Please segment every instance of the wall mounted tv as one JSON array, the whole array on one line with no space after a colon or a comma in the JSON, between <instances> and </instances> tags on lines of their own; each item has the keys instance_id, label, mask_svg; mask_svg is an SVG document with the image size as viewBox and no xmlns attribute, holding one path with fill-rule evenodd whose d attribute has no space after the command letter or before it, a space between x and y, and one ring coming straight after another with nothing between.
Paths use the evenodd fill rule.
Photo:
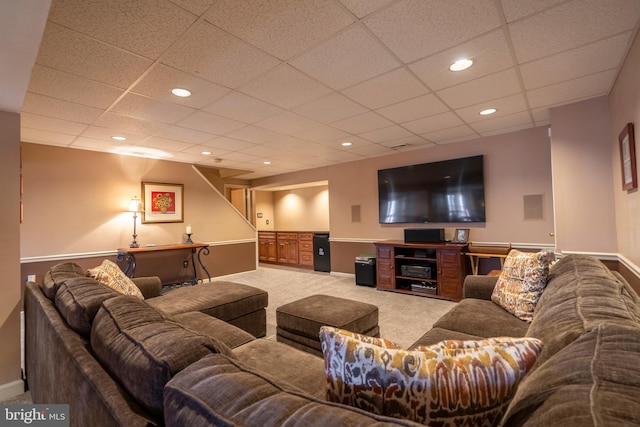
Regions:
<instances>
[{"instance_id":1,"label":"wall mounted tv","mask_svg":"<svg viewBox=\"0 0 640 427\"><path fill-rule=\"evenodd\" d=\"M379 215L379 222L384 224L405 223L458 223L485 222L485 212L483 155L470 157L378 170Z\"/></svg>"}]
</instances>

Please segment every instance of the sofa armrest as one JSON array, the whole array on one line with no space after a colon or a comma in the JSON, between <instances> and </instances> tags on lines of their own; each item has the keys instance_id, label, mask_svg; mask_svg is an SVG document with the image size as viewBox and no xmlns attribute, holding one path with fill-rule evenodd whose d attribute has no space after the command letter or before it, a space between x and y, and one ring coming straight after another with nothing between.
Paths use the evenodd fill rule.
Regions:
<instances>
[{"instance_id":1,"label":"sofa armrest","mask_svg":"<svg viewBox=\"0 0 640 427\"><path fill-rule=\"evenodd\" d=\"M478 299L491 300L492 292L499 277L496 276L472 275L468 275L465 279L463 287L463 298L474 298Z\"/></svg>"},{"instance_id":2,"label":"sofa armrest","mask_svg":"<svg viewBox=\"0 0 640 427\"><path fill-rule=\"evenodd\" d=\"M133 278L132 280L137 287L139 288L145 299L156 297L161 295L162 287L162 283L159 277L155 276L151 276L149 277L141 277Z\"/></svg>"}]
</instances>

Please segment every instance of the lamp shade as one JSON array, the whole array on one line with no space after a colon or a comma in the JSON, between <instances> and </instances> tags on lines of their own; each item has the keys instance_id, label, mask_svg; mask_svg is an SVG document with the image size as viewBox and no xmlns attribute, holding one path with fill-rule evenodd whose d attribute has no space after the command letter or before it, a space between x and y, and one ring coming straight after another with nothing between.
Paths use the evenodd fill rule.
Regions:
<instances>
[{"instance_id":1,"label":"lamp shade","mask_svg":"<svg viewBox=\"0 0 640 427\"><path fill-rule=\"evenodd\" d=\"M134 198L130 200L130 201L126 210L128 212L141 212L141 200L136 197L138 196L134 196Z\"/></svg>"}]
</instances>

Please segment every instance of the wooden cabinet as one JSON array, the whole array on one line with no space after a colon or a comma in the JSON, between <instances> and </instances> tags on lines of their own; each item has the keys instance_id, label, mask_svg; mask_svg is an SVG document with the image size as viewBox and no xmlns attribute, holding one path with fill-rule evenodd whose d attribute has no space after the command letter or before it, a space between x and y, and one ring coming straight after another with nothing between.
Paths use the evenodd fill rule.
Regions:
<instances>
[{"instance_id":1,"label":"wooden cabinet","mask_svg":"<svg viewBox=\"0 0 640 427\"><path fill-rule=\"evenodd\" d=\"M376 242L377 264L377 288L379 289L447 299L457 301L462 298L462 286L466 273L466 268L463 255L466 245L441 243L427 244L415 243L406 243L397 241Z\"/></svg>"},{"instance_id":2,"label":"wooden cabinet","mask_svg":"<svg viewBox=\"0 0 640 427\"><path fill-rule=\"evenodd\" d=\"M259 246L258 250L259 260L266 262L277 262L277 249L276 232L258 232L258 242Z\"/></svg>"},{"instance_id":3,"label":"wooden cabinet","mask_svg":"<svg viewBox=\"0 0 640 427\"><path fill-rule=\"evenodd\" d=\"M277 246L277 260L279 263L294 264L298 264L298 233L284 232L276 232Z\"/></svg>"},{"instance_id":4,"label":"wooden cabinet","mask_svg":"<svg viewBox=\"0 0 640 427\"><path fill-rule=\"evenodd\" d=\"M307 268L313 268L313 233L307 232L302 232L298 234L299 240L299 262L300 266Z\"/></svg>"}]
</instances>

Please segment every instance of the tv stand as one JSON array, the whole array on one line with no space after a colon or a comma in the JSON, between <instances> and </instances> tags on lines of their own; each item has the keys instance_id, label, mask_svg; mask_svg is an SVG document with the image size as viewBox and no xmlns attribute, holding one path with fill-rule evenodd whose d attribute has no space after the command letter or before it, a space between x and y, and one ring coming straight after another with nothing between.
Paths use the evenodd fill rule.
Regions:
<instances>
[{"instance_id":1,"label":"tv stand","mask_svg":"<svg viewBox=\"0 0 640 427\"><path fill-rule=\"evenodd\" d=\"M462 287L466 272L466 266L464 260L464 255L467 245L451 243L406 243L402 241L385 241L376 243L377 289L457 301L462 300Z\"/></svg>"}]
</instances>

